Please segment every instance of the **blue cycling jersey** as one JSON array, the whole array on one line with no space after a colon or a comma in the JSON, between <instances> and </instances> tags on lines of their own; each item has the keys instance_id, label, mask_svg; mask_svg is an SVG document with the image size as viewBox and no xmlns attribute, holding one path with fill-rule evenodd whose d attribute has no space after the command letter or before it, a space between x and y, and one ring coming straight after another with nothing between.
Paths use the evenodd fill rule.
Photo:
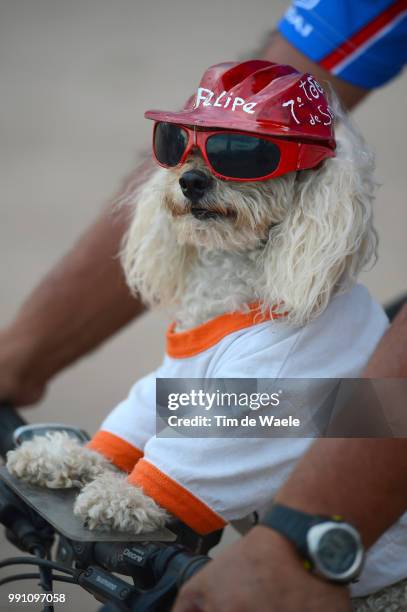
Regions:
<instances>
[{"instance_id":1,"label":"blue cycling jersey","mask_svg":"<svg viewBox=\"0 0 407 612\"><path fill-rule=\"evenodd\" d=\"M279 30L284 37L301 52L330 72L344 80L361 87L369 89L377 87L392 79L400 72L407 61L407 0L294 0L279 24Z\"/></svg>"}]
</instances>

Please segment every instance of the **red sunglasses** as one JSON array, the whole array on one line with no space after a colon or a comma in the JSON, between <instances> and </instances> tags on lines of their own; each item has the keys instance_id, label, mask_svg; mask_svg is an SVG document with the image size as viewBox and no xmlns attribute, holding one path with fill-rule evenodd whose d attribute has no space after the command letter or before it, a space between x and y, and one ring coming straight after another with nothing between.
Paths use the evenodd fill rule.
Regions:
<instances>
[{"instance_id":1,"label":"red sunglasses","mask_svg":"<svg viewBox=\"0 0 407 612\"><path fill-rule=\"evenodd\" d=\"M334 145L330 143L322 144L315 144L311 142L303 142L264 135L252 134L238 130L195 129L187 126L164 122L155 122L153 136L153 154L158 164L166 168L172 168L182 165L193 148L198 148L212 173L220 179L236 181L258 181L276 177L294 171L315 167L325 158L335 156Z\"/></svg>"}]
</instances>

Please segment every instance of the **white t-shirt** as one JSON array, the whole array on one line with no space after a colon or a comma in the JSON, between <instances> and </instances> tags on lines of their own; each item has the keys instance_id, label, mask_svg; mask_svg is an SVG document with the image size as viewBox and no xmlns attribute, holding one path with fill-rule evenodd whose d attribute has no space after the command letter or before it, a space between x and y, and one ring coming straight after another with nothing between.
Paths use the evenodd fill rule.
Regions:
<instances>
[{"instance_id":1,"label":"white t-shirt","mask_svg":"<svg viewBox=\"0 0 407 612\"><path fill-rule=\"evenodd\" d=\"M388 325L386 315L363 286L357 285L347 293L334 297L325 312L309 324L300 328L291 327L279 321L261 319L253 312L225 314L190 330L175 333L172 326L167 335L167 351L163 362L158 369L135 383L126 399L110 413L89 446L102 453L120 468L130 472L129 480L198 532L207 533L269 506L274 495L312 442L311 438L232 438L156 437L156 378L244 378L273 379L278 378L329 379L358 377ZM407 576L407 516L403 516L371 549L360 582L352 588L354 597L371 592Z\"/></svg>"}]
</instances>

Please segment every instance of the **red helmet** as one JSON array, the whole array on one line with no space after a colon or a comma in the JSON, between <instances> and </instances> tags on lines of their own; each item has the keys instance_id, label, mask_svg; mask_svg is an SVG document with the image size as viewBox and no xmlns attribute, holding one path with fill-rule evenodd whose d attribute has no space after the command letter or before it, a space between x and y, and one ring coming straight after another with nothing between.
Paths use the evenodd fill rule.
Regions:
<instances>
[{"instance_id":1,"label":"red helmet","mask_svg":"<svg viewBox=\"0 0 407 612\"><path fill-rule=\"evenodd\" d=\"M290 66L282 65L263 60L250 60L242 63L232 62L218 64L209 68L204 74L196 93L190 97L182 110L177 112L171 112L151 110L145 113L146 118L161 121L186 125L232 129L267 135L285 136L299 140L311 140L323 143L331 149L335 149L334 129L334 118L322 88L312 75L300 73Z\"/></svg>"}]
</instances>

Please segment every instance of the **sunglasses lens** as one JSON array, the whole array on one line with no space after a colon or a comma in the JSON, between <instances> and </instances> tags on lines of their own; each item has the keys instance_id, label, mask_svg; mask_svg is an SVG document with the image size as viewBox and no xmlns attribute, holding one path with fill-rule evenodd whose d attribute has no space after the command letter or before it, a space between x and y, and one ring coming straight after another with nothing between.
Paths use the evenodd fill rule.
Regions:
<instances>
[{"instance_id":1,"label":"sunglasses lens","mask_svg":"<svg viewBox=\"0 0 407 612\"><path fill-rule=\"evenodd\" d=\"M210 163L215 171L229 178L254 179L268 175L277 169L280 159L280 150L278 146L272 142L252 136L232 133L229 134L224 133L220 134L216 134L208 138L206 145L206 152Z\"/></svg>"},{"instance_id":2,"label":"sunglasses lens","mask_svg":"<svg viewBox=\"0 0 407 612\"><path fill-rule=\"evenodd\" d=\"M174 124L163 122L158 122L156 126L154 134L154 152L157 159L163 165L171 167L176 166L180 161L187 145L188 141L188 133L182 128Z\"/></svg>"}]
</instances>

